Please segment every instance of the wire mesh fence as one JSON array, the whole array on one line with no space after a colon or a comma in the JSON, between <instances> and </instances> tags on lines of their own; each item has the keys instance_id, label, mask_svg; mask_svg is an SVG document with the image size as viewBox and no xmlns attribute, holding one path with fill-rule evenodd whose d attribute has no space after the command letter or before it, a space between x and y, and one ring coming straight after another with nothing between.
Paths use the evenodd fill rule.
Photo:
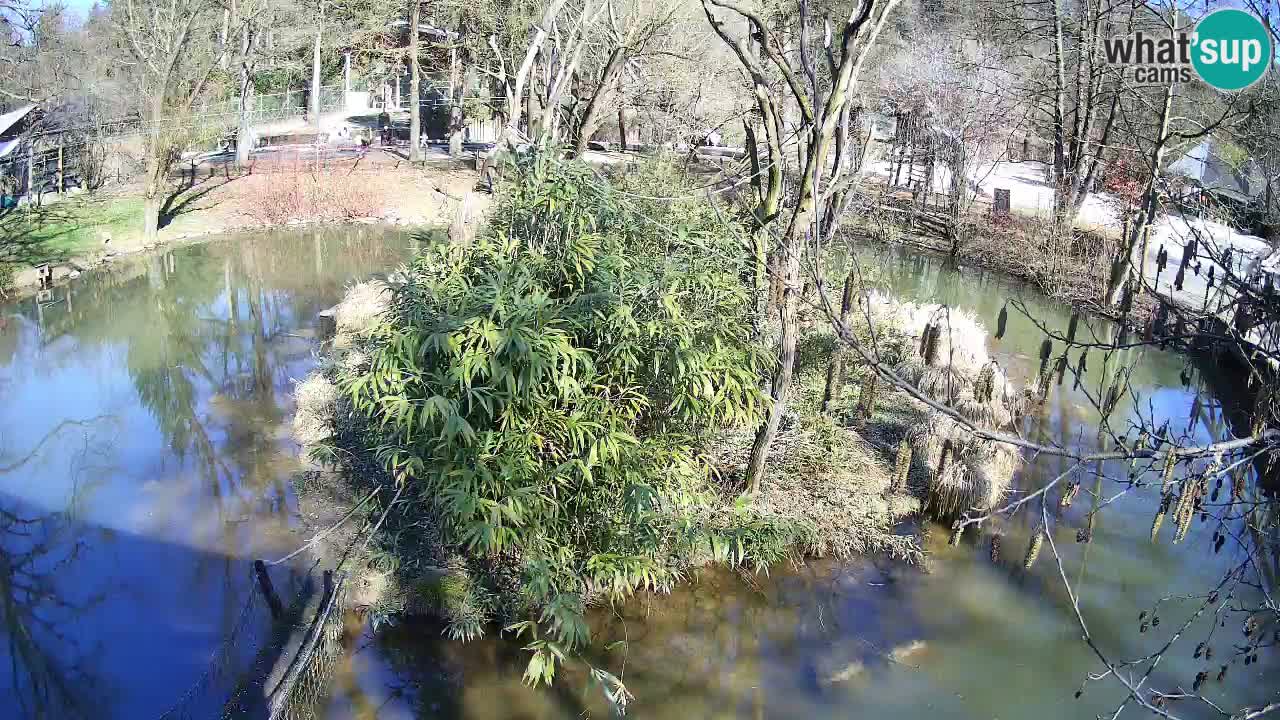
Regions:
<instances>
[{"instance_id":1,"label":"wire mesh fence","mask_svg":"<svg viewBox=\"0 0 1280 720\"><path fill-rule=\"evenodd\" d=\"M255 649L268 645L272 635L272 626L265 600L261 594L253 591L251 581L245 584L247 596L233 628L212 653L205 671L159 716L157 720L207 720L220 716L219 709L226 706L228 698L236 696L253 667Z\"/></svg>"},{"instance_id":2,"label":"wire mesh fence","mask_svg":"<svg viewBox=\"0 0 1280 720\"><path fill-rule=\"evenodd\" d=\"M328 685L343 649L342 638L347 600L345 573L325 574L332 582L326 582L327 589L324 600L299 650L283 680L273 693L269 706L269 720L317 720L319 709L328 693Z\"/></svg>"},{"instance_id":3,"label":"wire mesh fence","mask_svg":"<svg viewBox=\"0 0 1280 720\"><path fill-rule=\"evenodd\" d=\"M242 720L246 718L266 718L270 720L313 720L328 692L328 684L344 648L342 640L348 603L346 573L325 571L317 603L312 579L301 582L289 608L277 616L263 592L250 580L244 587L247 595L233 626L211 654L205 670L155 720Z\"/></svg>"}]
</instances>

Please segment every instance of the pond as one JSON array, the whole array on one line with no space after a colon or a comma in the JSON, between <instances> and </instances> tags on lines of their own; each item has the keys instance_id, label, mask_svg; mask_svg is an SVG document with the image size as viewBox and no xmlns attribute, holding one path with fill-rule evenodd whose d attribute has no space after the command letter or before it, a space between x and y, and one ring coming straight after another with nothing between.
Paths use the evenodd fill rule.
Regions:
<instances>
[{"instance_id":1,"label":"pond","mask_svg":"<svg viewBox=\"0 0 1280 720\"><path fill-rule=\"evenodd\" d=\"M33 298L0 307L0 666L0 716L7 718L77 718L146 720L174 709L174 717L217 717L223 700L209 668L254 653L267 615L243 612L251 592L249 564L254 558L273 557L299 544L291 478L299 466L296 446L287 438L293 380L304 376L315 363L315 314L339 300L345 283L393 268L409 253L413 238L398 231L362 227L271 234L216 241L118 262L111 271L90 273L39 302ZM239 631L229 648L223 641Z\"/></svg>"},{"instance_id":2,"label":"pond","mask_svg":"<svg viewBox=\"0 0 1280 720\"><path fill-rule=\"evenodd\" d=\"M391 269L412 251L415 236L372 228L345 228L240 238L184 247L87 275L39 304L33 298L0 308L0 658L0 716L26 718L217 717L223 668L254 654L265 634L266 614L246 611L252 559L279 555L298 545L300 520L289 480L301 467L287 432L291 385L315 364L314 317L340 297L345 282ZM629 713L640 718L805 717L1081 718L1111 712L1122 696L1111 683L1094 683L1079 700L1072 697L1086 673L1100 667L1085 646L1049 551L1027 573L1020 563L1034 517L1028 511L1003 524L1005 556L993 565L984 536L948 547L944 528L930 533L931 572L877 558L776 568L767 578L709 571L669 597L643 598L596 617L595 662L623 678L636 697ZM431 622L353 631L324 714L329 720L415 718L569 718L610 712L579 666L567 669L556 688L533 690L520 684L525 657L518 643L491 637L465 645L445 641ZM1139 633L1138 612L1169 594L1203 593L1243 556L1231 542L1217 555L1207 545L1213 524L1196 522L1184 544L1149 543L1153 489L1117 499L1094 523L1091 544L1077 544L1076 532L1087 525L1087 493L1062 514L1054 539L1094 637L1116 658L1139 656L1160 646L1199 605L1173 600L1160 606L1161 625ZM1006 298L1018 296L1037 319L1061 331L1069 312L1030 291L982 272L948 270L930 256L867 252L863 258L885 288L904 296L969 308L991 325ZM1125 413L1169 421L1203 442L1229 435L1228 409L1200 386L1181 356L1148 349L1132 359L1140 404L1124 403ZM1160 685L1190 684L1197 671L1229 662L1244 619L1221 603L1195 623L1155 676ZM1088 400L1104 374L1094 361L1079 390L1069 380L1023 426L1029 435L1087 447L1095 444L1097 417ZM1245 667L1237 658L1225 683L1208 682L1206 695L1228 707L1275 698L1276 661L1264 650L1261 663ZM992 349L1015 379L1034 377L1041 335L1031 321L1011 312L1007 336ZM1066 467L1055 459L1028 463L1016 484L1025 491L1049 480ZM1191 655L1216 619L1212 664ZM1186 704L1182 715L1212 716Z\"/></svg>"},{"instance_id":3,"label":"pond","mask_svg":"<svg viewBox=\"0 0 1280 720\"><path fill-rule=\"evenodd\" d=\"M1204 695L1226 708L1279 699L1275 654L1264 650L1260 663L1245 665L1234 649L1245 642L1238 605L1258 602L1256 590L1232 584L1237 596L1196 616L1205 596L1245 555L1236 542L1212 551L1213 522L1195 521L1184 543L1173 545L1168 523L1157 545L1148 539L1160 483L1116 498L1119 484L1106 482L1098 495L1109 503L1092 524L1090 543L1077 543L1077 534L1089 526L1091 485L1064 511L1050 493L1061 569L1047 546L1029 572L1022 560L1040 511L1035 504L996 526L1003 535L1001 558L992 563L989 536L972 533L958 546L948 546L948 529L934 527L927 542L929 572L881 559L812 562L800 568L778 567L767 577L742 578L726 571L706 572L668 597L639 598L622 607L596 613L593 662L622 678L635 697L627 714L642 718L779 718L920 717L970 719L1110 717L1126 695L1110 679L1092 683L1076 698L1086 676L1102 667L1085 643L1059 573L1068 577L1092 636L1113 660L1133 659L1158 650L1180 628L1186 638L1160 664L1150 682L1166 690L1178 683L1189 692L1198 672L1209 671ZM565 668L555 688L530 689L520 682L526 658L515 641L489 637L465 645L445 641L434 623L412 622L353 637L325 716L330 720L413 718L552 718L607 717L611 711L580 665ZM1122 351L1105 364L1096 352L1077 388L1071 374L1022 424L1028 438L1086 449L1098 448L1096 399L1103 381L1122 365L1132 365L1131 388L1110 423L1120 431L1137 417L1203 443L1231 437L1232 408L1215 398L1184 355L1149 348ZM1035 378L1043 336L1036 322L1064 334L1071 310L1025 287L981 271L948 269L935 257L902 251L865 250L860 259L879 285L901 297L970 309L993 328L1006 299L1019 298L1034 321L1011 308L1005 338L988 345L1019 385ZM1066 461L1045 456L1025 464L1014 483L1019 492L1034 491L1068 468ZM1077 337L1111 339L1116 330L1107 322L1082 322ZM1180 717L1222 717L1205 706L1183 702L1175 708ZM1109 463L1101 469L1107 477L1124 477L1129 463ZM1192 656L1202 639L1214 650L1213 660ZM1222 664L1231 664L1224 682L1215 680ZM1144 632L1137 615L1148 610ZM1227 523L1238 534L1243 520Z\"/></svg>"}]
</instances>

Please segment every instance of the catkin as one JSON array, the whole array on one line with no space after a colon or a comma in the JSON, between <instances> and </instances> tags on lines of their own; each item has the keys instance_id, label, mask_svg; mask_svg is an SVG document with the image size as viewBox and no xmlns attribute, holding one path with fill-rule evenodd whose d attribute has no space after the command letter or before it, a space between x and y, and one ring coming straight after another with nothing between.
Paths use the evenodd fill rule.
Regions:
<instances>
[{"instance_id":1,"label":"catkin","mask_svg":"<svg viewBox=\"0 0 1280 720\"><path fill-rule=\"evenodd\" d=\"M869 420L874 413L875 403L875 397L878 375L874 372L868 372L864 378L859 400L859 413L863 419Z\"/></svg>"},{"instance_id":2,"label":"catkin","mask_svg":"<svg viewBox=\"0 0 1280 720\"><path fill-rule=\"evenodd\" d=\"M905 492L909 476L912 457L912 449L909 441L904 439L899 445L895 463L894 474L895 490L898 492Z\"/></svg>"},{"instance_id":3,"label":"catkin","mask_svg":"<svg viewBox=\"0 0 1280 720\"><path fill-rule=\"evenodd\" d=\"M1078 482L1070 484L1068 487L1063 493L1060 502L1060 507L1064 509L1071 507L1074 500L1077 497L1080 490L1080 485Z\"/></svg>"},{"instance_id":4,"label":"catkin","mask_svg":"<svg viewBox=\"0 0 1280 720\"><path fill-rule=\"evenodd\" d=\"M941 328L935 325L928 336L927 341L925 355L925 364L931 367L935 366L940 348L941 334Z\"/></svg>"},{"instance_id":5,"label":"catkin","mask_svg":"<svg viewBox=\"0 0 1280 720\"><path fill-rule=\"evenodd\" d=\"M1145 449L1148 441L1149 435L1145 428L1139 435L1132 449L1133 455L1130 459L1130 470L1134 469L1138 458L1137 455L1138 452Z\"/></svg>"},{"instance_id":6,"label":"catkin","mask_svg":"<svg viewBox=\"0 0 1280 720\"><path fill-rule=\"evenodd\" d=\"M994 363L989 363L983 366L975 383L974 390L974 397L980 402L990 402L994 396L995 376L995 368Z\"/></svg>"},{"instance_id":7,"label":"catkin","mask_svg":"<svg viewBox=\"0 0 1280 720\"><path fill-rule=\"evenodd\" d=\"M1167 454L1162 477L1162 493L1167 495L1171 485L1177 460L1176 455L1171 451Z\"/></svg>"},{"instance_id":8,"label":"catkin","mask_svg":"<svg viewBox=\"0 0 1280 720\"><path fill-rule=\"evenodd\" d=\"M1150 537L1152 543L1156 542L1167 511L1167 502L1162 502L1155 515L1153 521L1151 528Z\"/></svg>"},{"instance_id":9,"label":"catkin","mask_svg":"<svg viewBox=\"0 0 1280 720\"><path fill-rule=\"evenodd\" d=\"M1023 567L1027 570L1031 569L1039 555L1044 541L1044 529L1043 524L1038 524L1031 537L1023 563Z\"/></svg>"},{"instance_id":10,"label":"catkin","mask_svg":"<svg viewBox=\"0 0 1280 720\"><path fill-rule=\"evenodd\" d=\"M1195 500L1200 495L1202 481L1199 477L1189 481L1184 481L1183 487L1175 513L1175 519L1178 524L1173 543L1180 543L1185 537L1189 529L1195 514Z\"/></svg>"}]
</instances>

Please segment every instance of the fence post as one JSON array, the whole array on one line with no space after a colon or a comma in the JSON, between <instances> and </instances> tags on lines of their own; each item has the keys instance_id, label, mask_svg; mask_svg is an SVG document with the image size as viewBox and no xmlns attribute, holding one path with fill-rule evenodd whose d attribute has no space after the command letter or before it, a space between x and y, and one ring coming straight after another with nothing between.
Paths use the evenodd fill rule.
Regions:
<instances>
[{"instance_id":1,"label":"fence post","mask_svg":"<svg viewBox=\"0 0 1280 720\"><path fill-rule=\"evenodd\" d=\"M36 198L35 187L35 159L34 140L28 147L28 182L27 193L29 206Z\"/></svg>"},{"instance_id":2,"label":"fence post","mask_svg":"<svg viewBox=\"0 0 1280 720\"><path fill-rule=\"evenodd\" d=\"M278 619L282 616L284 611L282 603L275 591L268 573L264 562L260 559L254 561L254 568L260 588L264 595L270 607L273 619Z\"/></svg>"},{"instance_id":3,"label":"fence post","mask_svg":"<svg viewBox=\"0 0 1280 720\"><path fill-rule=\"evenodd\" d=\"M64 145L60 142L57 153L57 194L63 194L65 187L64 158Z\"/></svg>"}]
</instances>

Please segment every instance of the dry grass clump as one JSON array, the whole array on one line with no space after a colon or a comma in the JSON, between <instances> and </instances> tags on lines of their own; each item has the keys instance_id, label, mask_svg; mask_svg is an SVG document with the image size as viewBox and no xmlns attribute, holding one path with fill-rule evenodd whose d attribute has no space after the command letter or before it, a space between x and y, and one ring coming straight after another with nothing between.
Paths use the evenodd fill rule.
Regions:
<instances>
[{"instance_id":1,"label":"dry grass clump","mask_svg":"<svg viewBox=\"0 0 1280 720\"><path fill-rule=\"evenodd\" d=\"M1000 399L994 398L990 401L979 401L970 394L966 394L956 399L952 406L959 414L974 424L993 429L1003 429L1012 425L1014 416L1009 407Z\"/></svg>"},{"instance_id":2,"label":"dry grass clump","mask_svg":"<svg viewBox=\"0 0 1280 720\"><path fill-rule=\"evenodd\" d=\"M993 508L1008 492L1018 460L1018 454L1006 445L981 439L951 418L935 411L928 411L921 422L909 430L908 438L913 450L913 472L917 477L917 485L926 487L929 510L942 517L950 517L972 510L984 512Z\"/></svg>"},{"instance_id":3,"label":"dry grass clump","mask_svg":"<svg viewBox=\"0 0 1280 720\"><path fill-rule=\"evenodd\" d=\"M907 560L919 559L919 549L912 537L893 534L893 522L919 511L919 501L911 495L894 491L891 465L855 431L834 425L824 418L803 416L793 426L780 432L772 447L770 471L752 505L761 515L810 524L816 530L810 546L802 549L805 555L846 557L858 554L882 551ZM731 457L745 459L752 437L746 433L734 439Z\"/></svg>"},{"instance_id":4,"label":"dry grass clump","mask_svg":"<svg viewBox=\"0 0 1280 720\"><path fill-rule=\"evenodd\" d=\"M338 366L344 374L353 375L362 372L368 368L370 364L370 356L362 350L358 349L352 349L342 355L338 362Z\"/></svg>"},{"instance_id":5,"label":"dry grass clump","mask_svg":"<svg viewBox=\"0 0 1280 720\"><path fill-rule=\"evenodd\" d=\"M975 372L990 360L985 346L986 328L971 312L957 308L948 308L941 305L903 302L891 296L873 292L870 297L870 314L878 332L904 335L919 346L927 327L939 328L935 365L951 365L959 371Z\"/></svg>"},{"instance_id":6,"label":"dry grass clump","mask_svg":"<svg viewBox=\"0 0 1280 720\"><path fill-rule=\"evenodd\" d=\"M390 306L392 295L390 287L380 281L368 281L354 285L348 289L342 301L335 307L335 320L336 326L335 347L350 347L356 338L366 335L376 327Z\"/></svg>"},{"instance_id":7,"label":"dry grass clump","mask_svg":"<svg viewBox=\"0 0 1280 720\"><path fill-rule=\"evenodd\" d=\"M969 391L977 375L966 368L948 365L938 367L926 367L920 374L919 380L915 383L920 390L930 397L945 402L953 402L963 393Z\"/></svg>"},{"instance_id":8,"label":"dry grass clump","mask_svg":"<svg viewBox=\"0 0 1280 720\"><path fill-rule=\"evenodd\" d=\"M296 410L292 425L293 438L304 447L316 446L332 438L334 434L334 422L339 395L338 387L322 374L314 373L295 385Z\"/></svg>"}]
</instances>

